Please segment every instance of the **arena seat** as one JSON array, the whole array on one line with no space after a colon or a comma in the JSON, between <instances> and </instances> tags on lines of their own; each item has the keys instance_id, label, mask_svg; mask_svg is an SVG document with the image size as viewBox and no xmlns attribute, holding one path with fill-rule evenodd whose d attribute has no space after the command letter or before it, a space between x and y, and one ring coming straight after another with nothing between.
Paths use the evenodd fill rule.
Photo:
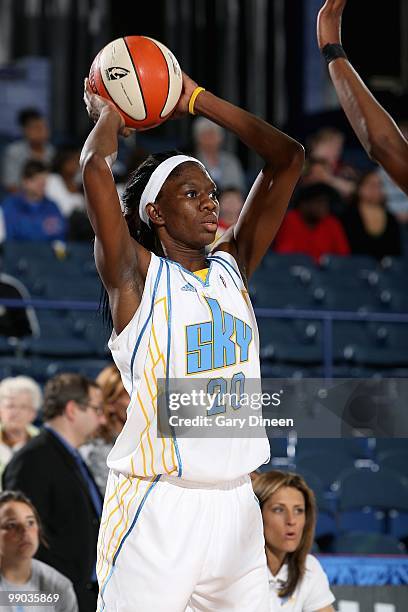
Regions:
<instances>
[{"instance_id":1,"label":"arena seat","mask_svg":"<svg viewBox=\"0 0 408 612\"><path fill-rule=\"evenodd\" d=\"M26 341L26 349L29 354L55 357L56 356L64 357L65 356L91 356L94 352L94 348L86 339L74 337L71 332L70 328L64 319L51 318L48 320L43 320L40 324L41 334L39 338L33 338Z\"/></svg>"},{"instance_id":2,"label":"arena seat","mask_svg":"<svg viewBox=\"0 0 408 612\"><path fill-rule=\"evenodd\" d=\"M66 277L49 277L45 279L44 296L49 299L70 300L88 301L99 302L100 291L101 289L99 280L97 278L89 277L72 278Z\"/></svg>"},{"instance_id":3,"label":"arena seat","mask_svg":"<svg viewBox=\"0 0 408 612\"><path fill-rule=\"evenodd\" d=\"M396 510L403 511L408 511L408 480L401 477L396 473L385 468L379 470L350 468L340 475L338 482L338 495L339 527L343 530L357 528L362 531L373 531L384 532L386 528L386 519L390 511Z\"/></svg>"},{"instance_id":4,"label":"arena seat","mask_svg":"<svg viewBox=\"0 0 408 612\"><path fill-rule=\"evenodd\" d=\"M325 298L325 304L326 308L336 311L378 311L382 306L380 300L372 290L371 288L363 286L359 287L356 286L351 290L337 284L326 284L325 289L326 293Z\"/></svg>"},{"instance_id":5,"label":"arena seat","mask_svg":"<svg viewBox=\"0 0 408 612\"><path fill-rule=\"evenodd\" d=\"M296 449L296 457L300 460L303 456L312 454L318 451L333 454L346 455L355 458L371 458L375 441L371 438L298 438Z\"/></svg>"},{"instance_id":6,"label":"arena seat","mask_svg":"<svg viewBox=\"0 0 408 612\"><path fill-rule=\"evenodd\" d=\"M361 322L335 321L333 327L333 351L335 363L346 362L369 366L397 367L406 365L408 350L408 325L385 324Z\"/></svg>"},{"instance_id":7,"label":"arena seat","mask_svg":"<svg viewBox=\"0 0 408 612\"><path fill-rule=\"evenodd\" d=\"M408 438L403 438L378 437L376 440L376 452L378 457L380 454L385 452L406 451L408 450Z\"/></svg>"},{"instance_id":8,"label":"arena seat","mask_svg":"<svg viewBox=\"0 0 408 612\"><path fill-rule=\"evenodd\" d=\"M394 537L390 535L377 533L363 533L358 531L354 531L337 537L334 543L334 552L344 554L359 554L363 555L368 554L406 554L405 547Z\"/></svg>"},{"instance_id":9,"label":"arena seat","mask_svg":"<svg viewBox=\"0 0 408 612\"><path fill-rule=\"evenodd\" d=\"M336 255L331 255L327 254L322 256L319 261L322 272L335 273L339 273L347 277L365 278L362 274L362 270L376 270L378 266L377 262L373 257L362 255L353 255L348 257Z\"/></svg>"},{"instance_id":10,"label":"arena seat","mask_svg":"<svg viewBox=\"0 0 408 612\"><path fill-rule=\"evenodd\" d=\"M318 307L319 303L313 294L305 288L297 287L294 283L291 287L288 282L284 287L277 288L274 284L269 282L266 286L265 283L260 289L252 290L250 289L250 293L256 308L292 308L305 309Z\"/></svg>"},{"instance_id":11,"label":"arena seat","mask_svg":"<svg viewBox=\"0 0 408 612\"><path fill-rule=\"evenodd\" d=\"M107 359L90 359L74 359L54 360L48 363L48 376L53 376L62 372L73 372L78 373L93 379L97 377L97 376L104 368L112 363L112 361Z\"/></svg>"},{"instance_id":12,"label":"arena seat","mask_svg":"<svg viewBox=\"0 0 408 612\"><path fill-rule=\"evenodd\" d=\"M397 279L406 278L408 275L408 261L406 257L387 256L382 259L380 263L380 268L385 277L391 278L392 277L397 277ZM405 232L408 238L408 233L406 230Z\"/></svg>"},{"instance_id":13,"label":"arena seat","mask_svg":"<svg viewBox=\"0 0 408 612\"><path fill-rule=\"evenodd\" d=\"M380 468L385 468L390 469L398 473L402 476L408 478L408 438L406 441L406 450L401 449L397 450L385 451L379 453L377 459Z\"/></svg>"},{"instance_id":14,"label":"arena seat","mask_svg":"<svg viewBox=\"0 0 408 612\"><path fill-rule=\"evenodd\" d=\"M262 262L262 267L271 270L280 270L284 269L288 271L294 266L302 266L311 270L315 268L314 260L308 255L299 253L285 254L280 254L270 251L265 256Z\"/></svg>"},{"instance_id":15,"label":"arena seat","mask_svg":"<svg viewBox=\"0 0 408 612\"><path fill-rule=\"evenodd\" d=\"M271 462L274 457L282 457L287 458L287 451L288 441L287 437L273 437L269 439L271 451ZM270 461L268 464L264 464L270 466ZM273 469L273 467L269 467L269 469Z\"/></svg>"},{"instance_id":16,"label":"arena seat","mask_svg":"<svg viewBox=\"0 0 408 612\"><path fill-rule=\"evenodd\" d=\"M295 362L304 364L317 363L321 362L322 351L320 340L317 336L308 338L305 328L300 326L296 327L290 320L272 320L267 318L259 317L258 322L261 348L260 353L262 359L271 360L288 363Z\"/></svg>"},{"instance_id":17,"label":"arena seat","mask_svg":"<svg viewBox=\"0 0 408 612\"><path fill-rule=\"evenodd\" d=\"M306 366L305 364L276 364L261 360L261 375L263 379L271 378L286 379L297 379L308 378L313 376L314 369ZM323 374L320 372L319 377Z\"/></svg>"},{"instance_id":18,"label":"arena seat","mask_svg":"<svg viewBox=\"0 0 408 612\"><path fill-rule=\"evenodd\" d=\"M315 447L315 452L305 453L296 459L296 467L298 472L302 474L305 470L316 474L322 482L325 489L329 489L339 476L345 470L353 467L354 459L351 454L344 451L337 450L336 452L330 451L325 451Z\"/></svg>"},{"instance_id":19,"label":"arena seat","mask_svg":"<svg viewBox=\"0 0 408 612\"><path fill-rule=\"evenodd\" d=\"M5 264L7 263L14 264L22 259L32 260L45 259L51 260L55 259L55 252L51 243L47 242L20 241L18 240L14 241L8 240L4 242L4 250L3 255Z\"/></svg>"}]
</instances>

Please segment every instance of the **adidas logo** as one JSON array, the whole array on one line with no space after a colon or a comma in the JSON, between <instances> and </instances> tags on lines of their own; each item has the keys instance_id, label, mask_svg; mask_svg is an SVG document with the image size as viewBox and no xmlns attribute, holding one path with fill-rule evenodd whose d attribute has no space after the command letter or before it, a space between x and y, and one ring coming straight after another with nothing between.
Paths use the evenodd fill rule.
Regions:
<instances>
[{"instance_id":1,"label":"adidas logo","mask_svg":"<svg viewBox=\"0 0 408 612\"><path fill-rule=\"evenodd\" d=\"M188 283L180 289L183 291L189 291L196 292L196 290L194 286L189 283Z\"/></svg>"}]
</instances>

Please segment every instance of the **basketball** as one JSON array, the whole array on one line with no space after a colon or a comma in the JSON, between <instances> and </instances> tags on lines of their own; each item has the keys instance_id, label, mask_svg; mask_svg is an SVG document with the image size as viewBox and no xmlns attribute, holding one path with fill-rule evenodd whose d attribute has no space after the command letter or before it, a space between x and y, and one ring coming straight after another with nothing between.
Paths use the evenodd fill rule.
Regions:
<instances>
[{"instance_id":1,"label":"basketball","mask_svg":"<svg viewBox=\"0 0 408 612\"><path fill-rule=\"evenodd\" d=\"M97 55L92 64L89 75L89 83L93 92L113 102L123 118L127 127L142 130L154 127L166 120L172 112L179 100L182 88L182 73L178 62L173 54L166 46L154 39L143 36L128 36L114 40L107 44Z\"/></svg>"}]
</instances>

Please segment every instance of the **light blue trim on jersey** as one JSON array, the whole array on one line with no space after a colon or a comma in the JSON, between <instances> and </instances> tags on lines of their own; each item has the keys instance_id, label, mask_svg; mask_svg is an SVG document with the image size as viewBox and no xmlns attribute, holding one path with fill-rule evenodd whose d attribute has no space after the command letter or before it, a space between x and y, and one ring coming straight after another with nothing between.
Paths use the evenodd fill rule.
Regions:
<instances>
[{"instance_id":1,"label":"light blue trim on jersey","mask_svg":"<svg viewBox=\"0 0 408 612\"><path fill-rule=\"evenodd\" d=\"M171 346L171 329L172 307L171 291L170 282L170 269L169 262L165 260L167 272L167 288L168 310L168 327L167 348L166 371L166 403L168 406L169 384L169 369ZM178 477L181 477L182 473L182 464L176 436L175 436L173 428L171 428L172 432L172 437L176 453L178 464Z\"/></svg>"},{"instance_id":2,"label":"light blue trim on jersey","mask_svg":"<svg viewBox=\"0 0 408 612\"><path fill-rule=\"evenodd\" d=\"M213 255L215 256L210 256L206 258L210 260L210 261L213 260L217 261L221 263L221 262L231 268L237 276L240 281L242 282L242 278L240 274L230 263L220 256Z\"/></svg>"},{"instance_id":3,"label":"light blue trim on jersey","mask_svg":"<svg viewBox=\"0 0 408 612\"><path fill-rule=\"evenodd\" d=\"M161 276L163 266L163 262L160 258L160 266L158 271L151 299L151 307L147 318L142 328L136 341L135 345L131 359L130 365L130 369L132 385L132 392L133 390L133 368L134 362L136 355L138 349L142 338L153 312L154 304L158 286Z\"/></svg>"},{"instance_id":4,"label":"light blue trim on jersey","mask_svg":"<svg viewBox=\"0 0 408 612\"><path fill-rule=\"evenodd\" d=\"M208 287L209 285L210 276L212 268L212 264L210 261L210 264L206 278L205 282L199 277L197 276L192 272L183 267L181 264L172 260L165 260L169 263L173 264L178 267L181 271L192 276L195 280L199 281L204 287Z\"/></svg>"},{"instance_id":5,"label":"light blue trim on jersey","mask_svg":"<svg viewBox=\"0 0 408 612\"><path fill-rule=\"evenodd\" d=\"M112 567L100 594L102 601L102 606L99 611L101 612L105 609L105 603L103 600L103 596L107 586L112 576L113 572L115 568L116 561L125 541L130 534L134 527L138 519L141 512L143 506L148 496L156 485L162 475L158 475L154 480L152 485L150 487L145 493L139 505L134 518L128 530L122 540L118 549L113 558L112 563Z\"/></svg>"},{"instance_id":6,"label":"light blue trim on jersey","mask_svg":"<svg viewBox=\"0 0 408 612\"><path fill-rule=\"evenodd\" d=\"M214 257L213 259L217 261L225 270L231 278L232 281L236 287L238 291L242 291L241 290L238 286L233 276L228 268L225 264L226 264L232 268L237 275L240 281L242 282L241 278L234 269L231 265L226 262L221 258Z\"/></svg>"}]
</instances>

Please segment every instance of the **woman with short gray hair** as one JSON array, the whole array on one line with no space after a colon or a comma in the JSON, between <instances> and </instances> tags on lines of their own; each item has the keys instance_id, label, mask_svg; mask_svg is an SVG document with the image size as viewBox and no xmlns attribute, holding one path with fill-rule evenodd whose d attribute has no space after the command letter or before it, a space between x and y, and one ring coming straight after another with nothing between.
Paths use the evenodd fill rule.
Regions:
<instances>
[{"instance_id":1,"label":"woman with short gray hair","mask_svg":"<svg viewBox=\"0 0 408 612\"><path fill-rule=\"evenodd\" d=\"M42 404L42 392L40 387L32 378L24 376L4 378L0 383L0 476L13 455L19 450L34 436L38 434L39 430L32 425Z\"/></svg>"}]
</instances>

